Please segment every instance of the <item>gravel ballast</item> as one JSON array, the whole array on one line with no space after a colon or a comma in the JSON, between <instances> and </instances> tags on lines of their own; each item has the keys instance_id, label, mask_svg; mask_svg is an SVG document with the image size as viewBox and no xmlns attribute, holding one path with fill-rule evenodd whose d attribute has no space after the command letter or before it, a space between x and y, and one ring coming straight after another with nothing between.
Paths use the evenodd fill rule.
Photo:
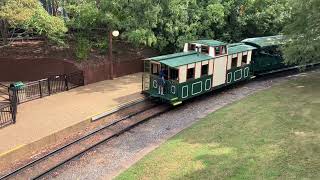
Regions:
<instances>
[{"instance_id":1,"label":"gravel ballast","mask_svg":"<svg viewBox=\"0 0 320 180\"><path fill-rule=\"evenodd\" d=\"M46 177L42 177L45 179L73 179L82 180L86 179L90 180L95 179L111 179L113 178L136 162L148 153L156 148L168 139L184 129L190 126L202 118L226 105L244 98L251 94L268 88L279 83L302 76L305 76L311 72L288 76L272 78L273 79L261 79L242 84L210 95L202 96L194 100L157 117L153 118L112 140L104 143L92 150L60 167Z\"/></svg>"}]
</instances>

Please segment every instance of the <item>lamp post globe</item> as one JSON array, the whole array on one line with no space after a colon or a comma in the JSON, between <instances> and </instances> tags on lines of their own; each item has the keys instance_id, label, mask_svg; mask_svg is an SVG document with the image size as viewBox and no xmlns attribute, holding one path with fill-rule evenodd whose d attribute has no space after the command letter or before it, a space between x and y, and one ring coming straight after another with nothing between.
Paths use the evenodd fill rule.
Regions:
<instances>
[{"instance_id":1,"label":"lamp post globe","mask_svg":"<svg viewBox=\"0 0 320 180\"><path fill-rule=\"evenodd\" d=\"M112 32L112 34L114 37L118 37L120 33L118 33L120 32L116 30Z\"/></svg>"}]
</instances>

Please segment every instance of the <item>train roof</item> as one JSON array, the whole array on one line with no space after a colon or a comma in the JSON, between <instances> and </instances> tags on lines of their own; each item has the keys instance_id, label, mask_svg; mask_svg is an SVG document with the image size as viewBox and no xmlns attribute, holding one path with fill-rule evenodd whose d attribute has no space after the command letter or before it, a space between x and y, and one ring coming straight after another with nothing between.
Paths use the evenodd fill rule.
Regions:
<instances>
[{"instance_id":1,"label":"train roof","mask_svg":"<svg viewBox=\"0 0 320 180\"><path fill-rule=\"evenodd\" d=\"M254 46L258 48L268 47L269 46L273 46L282 45L284 42L284 36L282 35L278 35L276 36L259 37L255 38L249 38L242 41L241 42Z\"/></svg>"},{"instance_id":2,"label":"train roof","mask_svg":"<svg viewBox=\"0 0 320 180\"><path fill-rule=\"evenodd\" d=\"M252 46L248 45L247 45L243 43L235 43L233 44L229 44L228 47L228 53L229 55L233 54L237 54L238 53L252 50L256 49L258 49Z\"/></svg>"},{"instance_id":3,"label":"train roof","mask_svg":"<svg viewBox=\"0 0 320 180\"><path fill-rule=\"evenodd\" d=\"M206 45L212 47L227 45L228 44L220 41L214 40L196 40L198 41L194 41L190 43L194 43Z\"/></svg>"},{"instance_id":4,"label":"train roof","mask_svg":"<svg viewBox=\"0 0 320 180\"><path fill-rule=\"evenodd\" d=\"M191 52L185 52L172 54L161 56L150 58L147 60L152 60L166 65L170 67L178 67L180 66L194 63L208 60L212 59L212 57L204 54L198 53L193 51Z\"/></svg>"}]
</instances>

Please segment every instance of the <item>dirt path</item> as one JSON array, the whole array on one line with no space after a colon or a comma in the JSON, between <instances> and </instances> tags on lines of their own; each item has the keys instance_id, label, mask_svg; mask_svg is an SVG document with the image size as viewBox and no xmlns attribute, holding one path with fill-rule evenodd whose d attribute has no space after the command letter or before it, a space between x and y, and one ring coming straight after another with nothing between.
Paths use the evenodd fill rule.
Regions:
<instances>
[{"instance_id":1,"label":"dirt path","mask_svg":"<svg viewBox=\"0 0 320 180\"><path fill-rule=\"evenodd\" d=\"M103 144L97 148L72 161L61 167L45 178L64 179L91 179L111 179L132 165L148 153L155 149L169 138L173 136L182 130L190 126L198 120L230 103L237 101L248 96L253 93L266 89L272 86L300 76L305 76L312 72L304 73L297 75L264 80L253 81L247 84L241 85L229 90L208 96L204 96L197 99L158 117L154 118L111 141ZM319 69L316 73L320 73Z\"/></svg>"}]
</instances>

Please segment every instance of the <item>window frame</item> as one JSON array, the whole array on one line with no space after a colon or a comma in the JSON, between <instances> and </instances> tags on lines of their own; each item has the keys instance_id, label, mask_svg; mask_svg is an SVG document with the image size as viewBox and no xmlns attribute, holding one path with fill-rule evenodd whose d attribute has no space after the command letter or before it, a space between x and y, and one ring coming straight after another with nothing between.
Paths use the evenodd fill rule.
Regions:
<instances>
[{"instance_id":1,"label":"window frame","mask_svg":"<svg viewBox=\"0 0 320 180\"><path fill-rule=\"evenodd\" d=\"M151 74L154 75L159 75L160 71L161 68L159 64L153 63L151 63ZM156 69L156 73L154 73L154 70ZM154 68L155 66L156 68Z\"/></svg>"},{"instance_id":2,"label":"window frame","mask_svg":"<svg viewBox=\"0 0 320 180\"><path fill-rule=\"evenodd\" d=\"M202 45L201 48L201 53L204 53L209 54L210 50L210 47L205 45ZM204 47L206 49L207 50L203 51Z\"/></svg>"},{"instance_id":3,"label":"window frame","mask_svg":"<svg viewBox=\"0 0 320 180\"><path fill-rule=\"evenodd\" d=\"M207 76L209 75L209 63L207 64L202 64L201 62L201 68L200 77ZM203 74L203 67L206 66L207 68L207 69L206 72L207 70L206 74Z\"/></svg>"},{"instance_id":4,"label":"window frame","mask_svg":"<svg viewBox=\"0 0 320 180\"><path fill-rule=\"evenodd\" d=\"M174 81L179 81L179 69L171 68L169 66L169 80ZM172 77L172 72L178 72L176 73L176 77L174 80Z\"/></svg>"},{"instance_id":5,"label":"window frame","mask_svg":"<svg viewBox=\"0 0 320 180\"><path fill-rule=\"evenodd\" d=\"M215 56L220 56L221 54L221 50L220 46L215 46L214 49ZM217 47L219 50L217 54Z\"/></svg>"},{"instance_id":6,"label":"window frame","mask_svg":"<svg viewBox=\"0 0 320 180\"><path fill-rule=\"evenodd\" d=\"M237 68L238 66L238 59L239 61L238 56L234 57L232 57L231 60L231 69ZM236 63L234 67L234 62L237 62ZM235 60L236 61L234 61L234 60Z\"/></svg>"},{"instance_id":7,"label":"window frame","mask_svg":"<svg viewBox=\"0 0 320 180\"><path fill-rule=\"evenodd\" d=\"M190 43L189 45L188 43L188 51L196 51L196 46L197 48L196 44L194 44Z\"/></svg>"},{"instance_id":8,"label":"window frame","mask_svg":"<svg viewBox=\"0 0 320 180\"><path fill-rule=\"evenodd\" d=\"M195 78L195 67L189 68L187 66L186 79L187 81L192 80L196 79ZM188 72L190 72L188 71L192 69L193 70L193 74L192 77L188 78L189 74Z\"/></svg>"},{"instance_id":9,"label":"window frame","mask_svg":"<svg viewBox=\"0 0 320 180\"><path fill-rule=\"evenodd\" d=\"M242 58L241 65L247 65L248 63L248 55L246 54L247 55L242 55ZM244 58L245 60L245 61L244 63ZM247 57L245 58L243 57Z\"/></svg>"}]
</instances>

